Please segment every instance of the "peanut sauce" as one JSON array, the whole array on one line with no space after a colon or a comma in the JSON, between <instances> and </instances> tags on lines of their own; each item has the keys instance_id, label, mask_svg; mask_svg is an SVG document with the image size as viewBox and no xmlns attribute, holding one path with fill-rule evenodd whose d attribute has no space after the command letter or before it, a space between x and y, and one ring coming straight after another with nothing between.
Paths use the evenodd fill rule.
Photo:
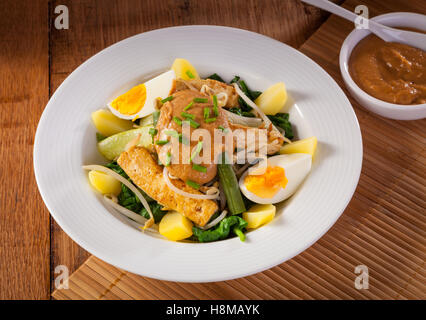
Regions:
<instances>
[{"instance_id":1,"label":"peanut sauce","mask_svg":"<svg viewBox=\"0 0 426 320\"><path fill-rule=\"evenodd\" d=\"M426 54L423 50L399 43L386 42L374 35L369 35L360 41L353 50L349 60L349 73L358 86L367 93L376 98L391 103L405 105L409 105L426 103ZM421 32L423 31L411 30Z\"/></svg>"}]
</instances>

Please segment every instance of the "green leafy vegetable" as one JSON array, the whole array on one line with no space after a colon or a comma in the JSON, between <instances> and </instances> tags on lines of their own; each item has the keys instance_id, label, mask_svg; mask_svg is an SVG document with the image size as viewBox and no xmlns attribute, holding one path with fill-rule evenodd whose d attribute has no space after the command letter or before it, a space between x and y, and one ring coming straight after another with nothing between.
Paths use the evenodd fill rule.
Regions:
<instances>
[{"instance_id":1,"label":"green leafy vegetable","mask_svg":"<svg viewBox=\"0 0 426 320\"><path fill-rule=\"evenodd\" d=\"M221 240L225 239L228 237L232 227L234 227L233 230L240 238L243 242L245 238L243 233L243 229L245 229L247 225L247 222L239 216L230 216L225 218L216 226L211 229L207 230L203 230L194 226L192 230L195 237L199 242L209 242Z\"/></svg>"},{"instance_id":2,"label":"green leafy vegetable","mask_svg":"<svg viewBox=\"0 0 426 320\"><path fill-rule=\"evenodd\" d=\"M97 142L99 142L105 139L106 137L100 133L98 132L96 132L96 136Z\"/></svg>"},{"instance_id":3,"label":"green leafy vegetable","mask_svg":"<svg viewBox=\"0 0 426 320\"><path fill-rule=\"evenodd\" d=\"M207 79L210 79L218 81L225 83L227 83L216 73L213 74L207 77Z\"/></svg>"},{"instance_id":4,"label":"green leafy vegetable","mask_svg":"<svg viewBox=\"0 0 426 320\"><path fill-rule=\"evenodd\" d=\"M292 126L289 120L289 114L287 113L277 113L276 115L272 116L273 115L268 115L268 117L275 126L278 127L282 128L285 132L285 136L289 139L293 139L294 137Z\"/></svg>"}]
</instances>

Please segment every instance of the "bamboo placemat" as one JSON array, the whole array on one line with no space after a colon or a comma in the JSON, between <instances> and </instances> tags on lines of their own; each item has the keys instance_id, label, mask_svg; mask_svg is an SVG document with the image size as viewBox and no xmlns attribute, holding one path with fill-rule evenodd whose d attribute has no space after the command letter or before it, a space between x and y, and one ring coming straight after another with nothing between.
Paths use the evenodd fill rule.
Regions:
<instances>
[{"instance_id":1,"label":"bamboo placemat","mask_svg":"<svg viewBox=\"0 0 426 320\"><path fill-rule=\"evenodd\" d=\"M364 152L363 166L360 181L354 196L344 213L331 230L314 245L293 259L266 271L247 277L229 281L200 284L179 283L155 280L135 275L112 266L92 256L69 278L69 289L56 290L52 295L55 299L426 299L426 279L425 258L426 240L425 199L426 137L425 132L426 120L410 121L397 121L381 118L361 108L355 101L351 100L359 120L363 136ZM318 63L344 88L338 65L338 56L341 44L353 27L350 23L333 16L299 49ZM391 11L410 11L426 13L426 3L421 1L388 1L378 5L371 1L357 2L350 0L343 5L352 10L357 4L367 4L371 16ZM366 265L369 271L369 289L355 289L354 281L357 276L354 270L357 265Z\"/></svg>"}]
</instances>

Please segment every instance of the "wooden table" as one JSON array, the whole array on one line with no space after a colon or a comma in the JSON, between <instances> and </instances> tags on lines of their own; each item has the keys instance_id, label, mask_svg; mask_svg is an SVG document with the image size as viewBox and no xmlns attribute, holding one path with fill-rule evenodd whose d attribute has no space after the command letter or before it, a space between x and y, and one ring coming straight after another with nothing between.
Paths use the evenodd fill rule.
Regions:
<instances>
[{"instance_id":1,"label":"wooden table","mask_svg":"<svg viewBox=\"0 0 426 320\"><path fill-rule=\"evenodd\" d=\"M67 76L79 65L95 53L120 40L138 33L162 27L193 24L215 24L243 28L264 34L297 48L325 21L327 15L312 7L306 6L295 0L273 0L263 1L247 0L223 1L207 0L200 1L182 0L163 1L159 0L93 1L86 0L60 1L24 1L2 0L0 4L0 12L4 13L0 23L0 119L1 123L0 142L0 154L4 164L0 169L0 228L0 299L49 299L53 287L55 266L66 265L71 273L86 260L89 254L73 242L51 218L39 195L35 182L32 166L32 150L37 122L50 96ZM69 8L70 30L58 30L54 28L55 8L61 4ZM379 198L370 199L364 188L356 201L361 202L381 201ZM323 260L318 256L311 256L313 262ZM320 63L325 64L330 63L325 56ZM370 117L365 112L357 116ZM362 179L369 179L368 173ZM413 209L424 210L421 206ZM423 132L418 128L416 134ZM334 70L335 77L339 70ZM305 53L310 54L307 47Z\"/></svg>"}]
</instances>

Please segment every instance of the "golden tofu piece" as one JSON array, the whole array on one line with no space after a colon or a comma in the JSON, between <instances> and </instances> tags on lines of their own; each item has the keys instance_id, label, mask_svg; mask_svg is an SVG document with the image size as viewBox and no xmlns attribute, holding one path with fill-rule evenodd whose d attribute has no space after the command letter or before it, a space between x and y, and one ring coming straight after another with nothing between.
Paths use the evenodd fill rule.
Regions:
<instances>
[{"instance_id":1,"label":"golden tofu piece","mask_svg":"<svg viewBox=\"0 0 426 320\"><path fill-rule=\"evenodd\" d=\"M153 158L149 151L145 148L136 146L122 153L117 161L120 166L137 186L145 192L150 197L166 207L181 213L198 225L203 226L208 222L213 214L218 210L218 206L215 201L209 200L201 200L189 198L176 193L168 187L163 177L163 169ZM186 185L183 181L176 179L171 179L171 182L178 188L186 192L196 194L201 194L200 192Z\"/></svg>"},{"instance_id":2,"label":"golden tofu piece","mask_svg":"<svg viewBox=\"0 0 426 320\"><path fill-rule=\"evenodd\" d=\"M180 91L190 89L195 89L200 91L203 85L205 85L211 89L213 94L225 93L228 95L228 99L224 107L228 108L238 106L238 95L234 87L225 83L216 80L210 79L196 79L186 80L178 79L175 84L176 84L175 91ZM205 92L208 94L210 92Z\"/></svg>"}]
</instances>

